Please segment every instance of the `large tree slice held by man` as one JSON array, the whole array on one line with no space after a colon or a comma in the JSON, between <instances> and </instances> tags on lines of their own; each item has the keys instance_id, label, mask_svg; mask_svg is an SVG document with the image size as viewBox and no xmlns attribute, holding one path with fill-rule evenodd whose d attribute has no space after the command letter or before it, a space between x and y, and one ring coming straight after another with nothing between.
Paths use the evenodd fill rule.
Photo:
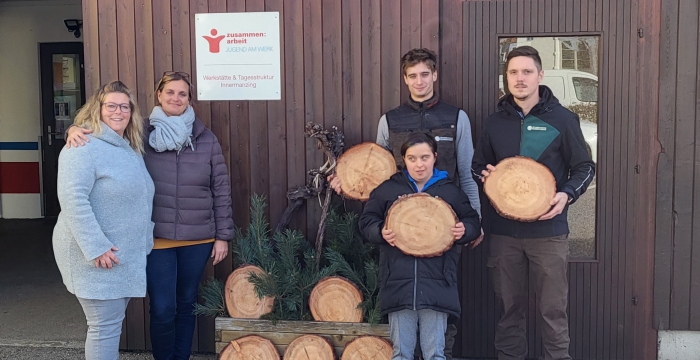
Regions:
<instances>
[{"instance_id":1,"label":"large tree slice held by man","mask_svg":"<svg viewBox=\"0 0 700 360\"><path fill-rule=\"evenodd\" d=\"M551 202L556 193L556 182L552 173L546 166L528 157L516 156L504 159L495 166L496 170L491 172L484 182L484 191L497 212L503 217L522 222L534 222L551 209Z\"/></svg>"}]
</instances>

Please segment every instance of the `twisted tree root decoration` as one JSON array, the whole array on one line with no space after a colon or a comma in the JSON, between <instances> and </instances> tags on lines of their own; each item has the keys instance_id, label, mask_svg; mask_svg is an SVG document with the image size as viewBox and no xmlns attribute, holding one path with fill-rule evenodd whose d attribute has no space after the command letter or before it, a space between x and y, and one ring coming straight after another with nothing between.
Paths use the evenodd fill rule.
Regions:
<instances>
[{"instance_id":1,"label":"twisted tree root decoration","mask_svg":"<svg viewBox=\"0 0 700 360\"><path fill-rule=\"evenodd\" d=\"M294 212L299 209L305 200L315 197L318 197L322 212L318 230L316 236L315 244L316 250L316 269L318 270L320 266L321 253L325 230L326 220L333 190L327 183L326 177L333 173L335 169L337 159L343 151L344 145L344 134L334 126L330 131L324 128L322 125L310 122L305 125L305 135L309 138L315 138L317 142L317 148L323 151L326 159L325 163L317 169L312 169L307 172L311 177L306 185L290 189L287 193L287 197L291 202L288 206L275 230L282 232L288 225ZM321 193L325 191L325 198L321 201Z\"/></svg>"}]
</instances>

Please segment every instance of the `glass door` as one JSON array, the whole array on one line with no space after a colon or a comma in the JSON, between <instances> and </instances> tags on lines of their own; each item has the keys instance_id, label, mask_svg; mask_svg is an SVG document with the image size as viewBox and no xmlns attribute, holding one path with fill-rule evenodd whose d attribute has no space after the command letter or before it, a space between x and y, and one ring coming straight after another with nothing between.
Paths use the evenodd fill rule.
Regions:
<instances>
[{"instance_id":1,"label":"glass door","mask_svg":"<svg viewBox=\"0 0 700 360\"><path fill-rule=\"evenodd\" d=\"M58 165L58 155L65 144L64 131L73 123L77 110L85 103L83 56L83 44L78 42L70 43L45 43L40 45L41 86L42 98L42 165L43 199L45 216L57 216L60 211L57 196L56 184Z\"/></svg>"}]
</instances>

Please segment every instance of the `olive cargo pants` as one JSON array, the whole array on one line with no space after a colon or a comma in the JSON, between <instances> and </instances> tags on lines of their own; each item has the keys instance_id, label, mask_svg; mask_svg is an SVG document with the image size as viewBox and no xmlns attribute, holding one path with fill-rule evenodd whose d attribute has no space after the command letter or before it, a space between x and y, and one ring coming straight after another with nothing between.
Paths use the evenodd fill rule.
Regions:
<instances>
[{"instance_id":1,"label":"olive cargo pants","mask_svg":"<svg viewBox=\"0 0 700 360\"><path fill-rule=\"evenodd\" d=\"M499 360L524 360L528 352L526 328L526 315L528 308L528 279L534 282L537 303L542 317L542 332L545 360L570 360L569 351L569 336L567 310L568 281L567 276L567 262L569 247L568 236L564 235L546 238L515 238L492 234L490 244L490 254L487 265L491 269L496 296L503 306L504 313L496 327L495 344Z\"/></svg>"}]
</instances>

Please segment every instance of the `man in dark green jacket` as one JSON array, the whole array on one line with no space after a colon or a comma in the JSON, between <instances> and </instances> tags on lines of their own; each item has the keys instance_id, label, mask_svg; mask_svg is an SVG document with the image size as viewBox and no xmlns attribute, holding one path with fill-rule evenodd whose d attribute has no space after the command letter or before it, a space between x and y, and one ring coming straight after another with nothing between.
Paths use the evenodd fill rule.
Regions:
<instances>
[{"instance_id":1,"label":"man in dark green jacket","mask_svg":"<svg viewBox=\"0 0 700 360\"><path fill-rule=\"evenodd\" d=\"M538 51L529 46L513 49L507 57L506 76L509 92L498 104L498 111L487 118L472 163L472 174L482 182L487 180L495 165L503 159L517 155L530 157L548 167L556 179L557 194L551 201L552 209L534 222L519 222L502 217L490 206L481 213L491 235L490 255L487 264L493 271L494 289L505 310L496 329L495 344L499 360L523 360L527 353L526 321L528 273L532 274L543 325L543 340L546 360L571 359L568 352L569 344L568 321L566 312L568 287L567 275L568 235L567 208L584 193L594 177L595 165L587 150L577 115L562 107L547 86L539 85L544 75Z\"/></svg>"}]
</instances>

